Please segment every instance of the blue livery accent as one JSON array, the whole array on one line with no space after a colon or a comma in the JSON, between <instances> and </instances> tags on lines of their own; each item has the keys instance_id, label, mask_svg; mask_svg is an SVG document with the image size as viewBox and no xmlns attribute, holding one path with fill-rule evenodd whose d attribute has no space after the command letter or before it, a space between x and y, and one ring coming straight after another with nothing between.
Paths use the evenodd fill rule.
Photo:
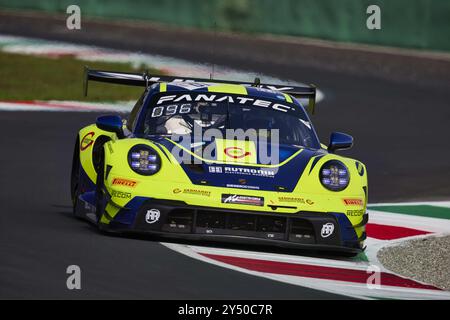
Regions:
<instances>
[{"instance_id":1,"label":"blue livery accent","mask_svg":"<svg viewBox=\"0 0 450 320\"><path fill-rule=\"evenodd\" d=\"M315 157L314 158L312 162L311 168L310 169L309 173L310 175L312 171L317 163L324 155L320 155Z\"/></svg>"},{"instance_id":2,"label":"blue livery accent","mask_svg":"<svg viewBox=\"0 0 450 320\"><path fill-rule=\"evenodd\" d=\"M340 227L341 239L342 242L344 246L351 247L358 247L358 238L356 233L352 225L347 216L343 213L335 213L331 212L330 215L331 213L335 217L338 222Z\"/></svg>"},{"instance_id":3,"label":"blue livery accent","mask_svg":"<svg viewBox=\"0 0 450 320\"><path fill-rule=\"evenodd\" d=\"M86 192L81 195L80 196L81 200L82 200L92 205L93 206L95 206L95 197L96 199L95 191L89 191L91 192Z\"/></svg>"},{"instance_id":4,"label":"blue livery accent","mask_svg":"<svg viewBox=\"0 0 450 320\"><path fill-rule=\"evenodd\" d=\"M83 195L84 193L88 193L93 192L95 193L96 187L95 183L91 181L87 174L84 170L82 166L80 164L79 171L79 186L80 194ZM94 205L95 203L95 195L94 196L94 202L88 202Z\"/></svg>"},{"instance_id":5,"label":"blue livery accent","mask_svg":"<svg viewBox=\"0 0 450 320\"><path fill-rule=\"evenodd\" d=\"M127 227L131 228L133 226L137 213L139 209L145 201L149 200L151 198L145 197L135 197L127 203L125 208L121 209L120 210L115 216L113 220L110 223L111 225L118 224L122 227L126 226Z\"/></svg>"}]
</instances>

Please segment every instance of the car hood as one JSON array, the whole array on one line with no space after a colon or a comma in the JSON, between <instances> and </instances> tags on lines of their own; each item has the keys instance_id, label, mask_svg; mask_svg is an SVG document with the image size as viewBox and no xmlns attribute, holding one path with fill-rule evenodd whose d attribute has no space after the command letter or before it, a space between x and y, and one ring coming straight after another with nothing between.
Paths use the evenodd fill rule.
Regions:
<instances>
[{"instance_id":1,"label":"car hood","mask_svg":"<svg viewBox=\"0 0 450 320\"><path fill-rule=\"evenodd\" d=\"M181 159L181 153L184 161L178 161L193 184L220 187L287 192L292 192L309 163L312 160L314 165L325 153L321 150L314 150L291 145L280 144L276 146L268 145L264 147L267 151L278 146L278 161L267 164L267 159L261 158L252 141L233 141L216 139L218 141L207 143L178 143L166 138L151 138L151 142L164 147ZM210 153L211 149L219 151ZM216 142L215 149L211 144Z\"/></svg>"}]
</instances>

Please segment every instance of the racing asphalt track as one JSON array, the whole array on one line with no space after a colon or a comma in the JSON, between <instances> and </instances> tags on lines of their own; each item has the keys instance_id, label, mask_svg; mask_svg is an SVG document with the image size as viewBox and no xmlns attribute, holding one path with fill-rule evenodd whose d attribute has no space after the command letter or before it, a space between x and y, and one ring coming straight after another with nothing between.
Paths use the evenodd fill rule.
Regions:
<instances>
[{"instance_id":1,"label":"racing asphalt track","mask_svg":"<svg viewBox=\"0 0 450 320\"><path fill-rule=\"evenodd\" d=\"M74 135L79 128L95 121L96 113L0 112L2 149L0 163L1 192L0 201L0 298L78 298L221 299L274 299L339 298L335 295L255 277L197 261L171 251L156 242L146 240L111 237L99 234L89 224L74 219L71 215L69 192L69 179ZM262 47L256 42L249 45L246 39L235 38L222 50L216 49L215 62L240 69L257 70L267 74L299 81L316 83L326 94L326 98L318 107L318 114L313 119L323 141L327 142L329 133L334 130L347 132L355 136L355 147L344 154L361 159L368 166L371 202L408 200L445 199L450 194L448 179L450 151L448 147L450 112L450 82L424 78L419 81L406 75L390 82L388 73L376 77L342 67L338 70L318 64L305 65L276 60L252 59L251 49L258 50ZM66 34L59 19L25 19L0 12L0 33L40 37L137 51L137 40L146 41L144 35L122 26L120 32L105 33L104 25L84 23L82 32ZM142 52L163 54L201 62L211 62L211 50L198 50L202 43L202 36L194 33L189 46L189 33L176 46L155 35L139 47ZM82 291L70 291L66 289L66 267L72 264L80 265L82 272ZM263 42L267 52L278 52L279 44ZM410 64L410 68L420 68L420 64ZM242 55L227 54L234 50Z\"/></svg>"}]
</instances>

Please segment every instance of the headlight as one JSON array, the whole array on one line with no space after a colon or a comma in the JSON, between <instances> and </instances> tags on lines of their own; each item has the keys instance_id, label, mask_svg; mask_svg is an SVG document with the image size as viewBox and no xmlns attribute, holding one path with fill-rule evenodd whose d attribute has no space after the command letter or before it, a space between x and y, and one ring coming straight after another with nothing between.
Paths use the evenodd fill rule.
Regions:
<instances>
[{"instance_id":1,"label":"headlight","mask_svg":"<svg viewBox=\"0 0 450 320\"><path fill-rule=\"evenodd\" d=\"M321 167L319 177L321 182L324 187L332 191L339 191L343 190L347 187L349 183L350 177L347 167L341 162L336 160L332 160L327 162Z\"/></svg>"},{"instance_id":2,"label":"headlight","mask_svg":"<svg viewBox=\"0 0 450 320\"><path fill-rule=\"evenodd\" d=\"M132 170L139 174L144 175L152 175L159 171L161 166L161 161L159 156L155 150L150 147L146 145L134 145L130 150L128 154L128 162Z\"/></svg>"}]
</instances>

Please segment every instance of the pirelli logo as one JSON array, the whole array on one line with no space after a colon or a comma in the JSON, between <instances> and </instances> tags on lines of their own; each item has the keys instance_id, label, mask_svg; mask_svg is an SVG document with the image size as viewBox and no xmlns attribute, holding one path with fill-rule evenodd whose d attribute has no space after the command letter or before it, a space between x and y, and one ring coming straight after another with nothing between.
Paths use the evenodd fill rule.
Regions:
<instances>
[{"instance_id":1,"label":"pirelli logo","mask_svg":"<svg viewBox=\"0 0 450 320\"><path fill-rule=\"evenodd\" d=\"M344 204L347 206L363 206L363 200L358 198L353 198L351 199L343 199Z\"/></svg>"},{"instance_id":2,"label":"pirelli logo","mask_svg":"<svg viewBox=\"0 0 450 320\"><path fill-rule=\"evenodd\" d=\"M112 182L112 185L116 185L128 187L132 187L132 188L136 186L138 182L133 180L120 178L114 178Z\"/></svg>"}]
</instances>

